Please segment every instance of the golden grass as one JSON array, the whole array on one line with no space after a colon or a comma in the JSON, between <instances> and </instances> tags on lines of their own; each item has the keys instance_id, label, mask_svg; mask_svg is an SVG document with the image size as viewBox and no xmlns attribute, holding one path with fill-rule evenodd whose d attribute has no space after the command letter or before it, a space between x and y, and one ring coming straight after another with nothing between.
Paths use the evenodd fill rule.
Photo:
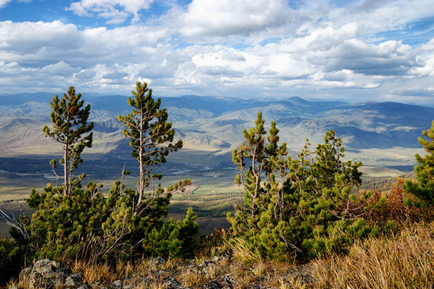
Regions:
<instances>
[{"instance_id":1,"label":"golden grass","mask_svg":"<svg viewBox=\"0 0 434 289\"><path fill-rule=\"evenodd\" d=\"M236 238L231 242L231 246L233 251L234 259L238 260L245 264L253 264L262 262L262 257L258 249L257 248L251 249L249 247L247 243L244 239L240 238Z\"/></svg>"},{"instance_id":2,"label":"golden grass","mask_svg":"<svg viewBox=\"0 0 434 289\"><path fill-rule=\"evenodd\" d=\"M117 276L119 275L110 265L102 263L103 264L96 264L93 262L86 262L79 260L77 260L73 263L69 265L74 273L82 272L84 276L84 283L90 284L104 280L111 282L115 281Z\"/></svg>"},{"instance_id":3,"label":"golden grass","mask_svg":"<svg viewBox=\"0 0 434 289\"><path fill-rule=\"evenodd\" d=\"M149 277L146 287L142 282L133 288L150 288L159 289L163 287L165 277L172 276L186 287L195 288L200 288L208 281L217 279L228 274L232 275L234 288L245 288L252 284L260 284L264 286L284 289L291 288L340 288L344 289L369 288L434 288L434 222L431 223L409 224L398 233L388 237L384 236L363 241L358 241L350 247L347 255L333 255L326 259L315 260L306 264L281 263L273 261L264 261L257 250L250 250L242 239L237 239L233 242L223 244L224 250L232 249L232 258L223 258L212 266L198 266L206 260L210 260L211 256L200 255L193 261L170 259L158 265L155 269L150 268L147 259L138 260L134 263L119 260L114 267L106 264L95 264L78 261L68 264L75 274L80 271L84 273L84 282L88 284L100 282L108 286L115 280L124 278L128 275L140 274L144 278ZM25 282L19 282L15 278L6 285L27 289ZM161 272L157 278L156 271ZM214 249L220 253L220 248Z\"/></svg>"},{"instance_id":4,"label":"golden grass","mask_svg":"<svg viewBox=\"0 0 434 289\"><path fill-rule=\"evenodd\" d=\"M202 285L205 283L206 279L204 275L199 273L197 270L192 270L194 269L186 268L188 269L183 269L180 277L182 280L182 284L187 287L193 287Z\"/></svg>"},{"instance_id":5,"label":"golden grass","mask_svg":"<svg viewBox=\"0 0 434 289\"><path fill-rule=\"evenodd\" d=\"M403 229L399 235L391 237L372 238L364 241L358 241L351 247L348 255L342 257L335 255L326 261L326 266L320 265L319 261L313 262L316 264L313 275L317 281L316 288L353 288L433 288L434 284L434 222L427 225L423 224L410 225L409 227Z\"/></svg>"}]
</instances>

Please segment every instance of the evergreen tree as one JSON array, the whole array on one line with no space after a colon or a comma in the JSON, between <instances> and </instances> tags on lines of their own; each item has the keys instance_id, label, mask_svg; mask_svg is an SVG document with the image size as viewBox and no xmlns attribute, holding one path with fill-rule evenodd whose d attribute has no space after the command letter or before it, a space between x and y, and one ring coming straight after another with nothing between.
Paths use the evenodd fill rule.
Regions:
<instances>
[{"instance_id":1,"label":"evergreen tree","mask_svg":"<svg viewBox=\"0 0 434 289\"><path fill-rule=\"evenodd\" d=\"M81 154L85 147L91 148L94 134L88 133L94 128L94 123L87 124L90 113L90 104L84 107L84 100L81 100L81 94L76 95L75 87L71 86L60 101L57 94L50 103L52 110L50 117L53 127L52 131L48 126L44 126L42 130L45 134L45 137L50 137L63 145L63 156L59 162L63 167L64 190L63 195L69 195L75 186L80 184L85 175L80 176L75 181L71 173L82 163ZM54 171L58 164L54 158L51 162Z\"/></svg>"},{"instance_id":2,"label":"evergreen tree","mask_svg":"<svg viewBox=\"0 0 434 289\"><path fill-rule=\"evenodd\" d=\"M136 159L139 164L140 174L138 185L138 196L135 208L135 215L139 215L143 209L145 188L148 188L152 179L161 179L161 174L151 174L153 166L166 162L166 156L172 151L177 151L177 149L182 148L182 142L180 139L176 144L169 143L166 147L162 144L173 141L175 132L172 128L172 123L167 121L168 114L165 108L160 109L161 99L155 101L152 97L152 89L148 89L147 83L136 82L136 91L132 91L134 99L128 97L128 104L133 108L132 113L125 116L118 116L118 120L126 125L127 129L123 131L124 136L130 138L130 145L133 149L132 156Z\"/></svg>"},{"instance_id":3,"label":"evergreen tree","mask_svg":"<svg viewBox=\"0 0 434 289\"><path fill-rule=\"evenodd\" d=\"M169 151L173 151L182 146L182 142L166 147L160 146L166 141L172 141L174 132L167 120L167 111L159 109L160 101L154 103L151 96L145 97L146 85L141 86L139 82L135 100L128 99L130 104L137 105L140 109L134 110L132 115L121 117L131 129L125 133L132 136L133 155L141 164L145 174L141 173L141 185L137 191L126 187L123 182L124 176L130 174L123 169L121 180L115 182L105 198L101 184L89 183L85 189L78 185L82 178L75 181L70 178L70 192L66 195L61 187L53 187L49 183L42 193L32 189L28 202L29 206L38 210L32 215L30 223L26 229L30 232L30 242L38 258L48 257L53 259L76 258L88 261L113 261L120 258L129 258L137 256L162 254L166 256L178 257L190 254L195 247L195 236L198 232L198 224L194 221L196 217L191 209L187 213L186 219L176 224L171 220L165 222L172 192L181 191L192 182L188 180L180 181L164 190L160 184L151 192L144 192L152 178L161 179L162 175L151 175L152 167L163 162ZM69 143L66 161L70 155L70 173L81 161L80 154L86 145L91 145L92 134L81 139L76 136L88 131L94 124L87 125L86 121L89 114L89 105L81 113L77 112L84 102L76 99L74 90L70 88L69 95L60 104L56 96L52 103L53 111L51 116L55 129L52 133L48 128L44 128L45 133L65 143L65 139L80 139L78 144ZM82 118L68 118L69 122L64 120L65 107L71 110L70 114L77 113ZM69 163L62 160L62 164Z\"/></svg>"},{"instance_id":4,"label":"evergreen tree","mask_svg":"<svg viewBox=\"0 0 434 289\"><path fill-rule=\"evenodd\" d=\"M288 157L286 143L279 144L278 129L275 122L271 122L268 137L264 127L265 120L259 112L254 127L243 131L245 142L233 151L233 160L240 172L234 181L244 187L245 195L243 203L236 206L235 216L228 214L228 219L237 235L243 237L252 248L257 248L264 257L275 259L310 258L337 251L350 244L355 237L367 235L376 231L364 224L363 219L358 219L355 212L359 212L362 205L367 209L385 202L383 197L378 204L365 205L372 194L359 195L351 194L354 186L361 183L361 174L358 170L362 163L343 162L344 152L341 140L335 137L334 131L328 132L325 137L325 143L318 146L312 154L309 142L295 160Z\"/></svg>"},{"instance_id":5,"label":"evergreen tree","mask_svg":"<svg viewBox=\"0 0 434 289\"><path fill-rule=\"evenodd\" d=\"M414 195L419 201L413 202L408 199L405 200L407 205L412 205L421 206L425 207L434 205L434 122L433 120L431 128L427 130L422 132L423 136L428 138L429 140L419 137L419 142L423 147L427 154L423 157L418 154L415 156L417 161L420 165L415 167L415 172L416 178L419 182L413 182L410 180L406 180L404 187L406 192Z\"/></svg>"}]
</instances>

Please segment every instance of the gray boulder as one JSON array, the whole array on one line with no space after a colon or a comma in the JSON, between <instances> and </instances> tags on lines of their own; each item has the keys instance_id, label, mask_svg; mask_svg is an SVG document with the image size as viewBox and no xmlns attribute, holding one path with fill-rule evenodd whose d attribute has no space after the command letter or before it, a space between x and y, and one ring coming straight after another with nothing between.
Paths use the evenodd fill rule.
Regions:
<instances>
[{"instance_id":1,"label":"gray boulder","mask_svg":"<svg viewBox=\"0 0 434 289\"><path fill-rule=\"evenodd\" d=\"M24 273L20 274L20 278L26 278L26 276L30 270L30 274L28 275L29 289L46 288L52 288L63 285L67 277L70 272L65 266L58 262L47 259L43 259L36 262L33 267L28 270L29 268L25 269Z\"/></svg>"}]
</instances>

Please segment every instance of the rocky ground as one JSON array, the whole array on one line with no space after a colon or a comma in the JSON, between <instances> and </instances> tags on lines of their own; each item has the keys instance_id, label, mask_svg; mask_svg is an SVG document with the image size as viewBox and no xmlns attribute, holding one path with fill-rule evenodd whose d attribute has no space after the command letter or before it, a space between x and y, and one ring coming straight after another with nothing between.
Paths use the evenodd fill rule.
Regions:
<instances>
[{"instance_id":1,"label":"rocky ground","mask_svg":"<svg viewBox=\"0 0 434 289\"><path fill-rule=\"evenodd\" d=\"M84 289L100 289L104 288L121 289L139 288L174 289L201 288L205 289L264 288L286 288L303 287L314 282L312 275L312 266L296 266L285 265L279 266L260 262L250 267L241 262L232 260L230 256L216 256L209 260L166 260L159 258L148 260L137 266L127 265L122 268L118 266L117 273L108 269L103 266L88 268L82 266L81 270L76 268L72 269L61 263L47 259L40 260L21 272L18 280L10 281L7 288L12 289L61 288Z\"/></svg>"}]
</instances>

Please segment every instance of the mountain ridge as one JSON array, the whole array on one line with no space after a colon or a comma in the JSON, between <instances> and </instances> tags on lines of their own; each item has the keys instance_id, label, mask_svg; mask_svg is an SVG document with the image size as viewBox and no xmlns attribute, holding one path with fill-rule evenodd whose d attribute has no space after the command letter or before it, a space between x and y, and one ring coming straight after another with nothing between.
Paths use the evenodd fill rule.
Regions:
<instances>
[{"instance_id":1,"label":"mountain ridge","mask_svg":"<svg viewBox=\"0 0 434 289\"><path fill-rule=\"evenodd\" d=\"M169 118L177 132L176 138L183 138L185 147L220 151L225 155L243 141L242 130L254 126L257 112L261 110L268 129L270 121L275 120L280 131L281 141L286 141L290 150L299 151L308 139L314 144L322 142L325 132L334 129L338 137L343 138L343 143L353 151L375 149L387 150L397 147L401 147L407 150L420 148L417 139L423 130L430 126L434 112L434 108L391 102L379 102L347 103L339 101L311 101L295 96L282 99L254 99L231 97L186 95L178 97L161 97L161 107L166 107L169 114ZM26 94L8 95L8 101L2 103L0 110L2 114L0 118L0 145L3 151L16 151L21 154L28 149L34 153L37 146L47 146L47 141L40 142L43 137L38 136L43 123L49 125L48 115L50 98L48 93L38 93L36 94ZM126 96L119 95L103 96L92 96L88 98L84 94L82 99L91 104L91 121L95 122L94 153L130 157L122 133L123 125L115 120L118 114L125 114L130 112ZM15 120L18 135L4 129L7 123L14 119L28 119L25 123ZM17 148L18 144L25 145L24 136L30 137L28 147ZM48 148L40 152L46 153Z\"/></svg>"}]
</instances>

